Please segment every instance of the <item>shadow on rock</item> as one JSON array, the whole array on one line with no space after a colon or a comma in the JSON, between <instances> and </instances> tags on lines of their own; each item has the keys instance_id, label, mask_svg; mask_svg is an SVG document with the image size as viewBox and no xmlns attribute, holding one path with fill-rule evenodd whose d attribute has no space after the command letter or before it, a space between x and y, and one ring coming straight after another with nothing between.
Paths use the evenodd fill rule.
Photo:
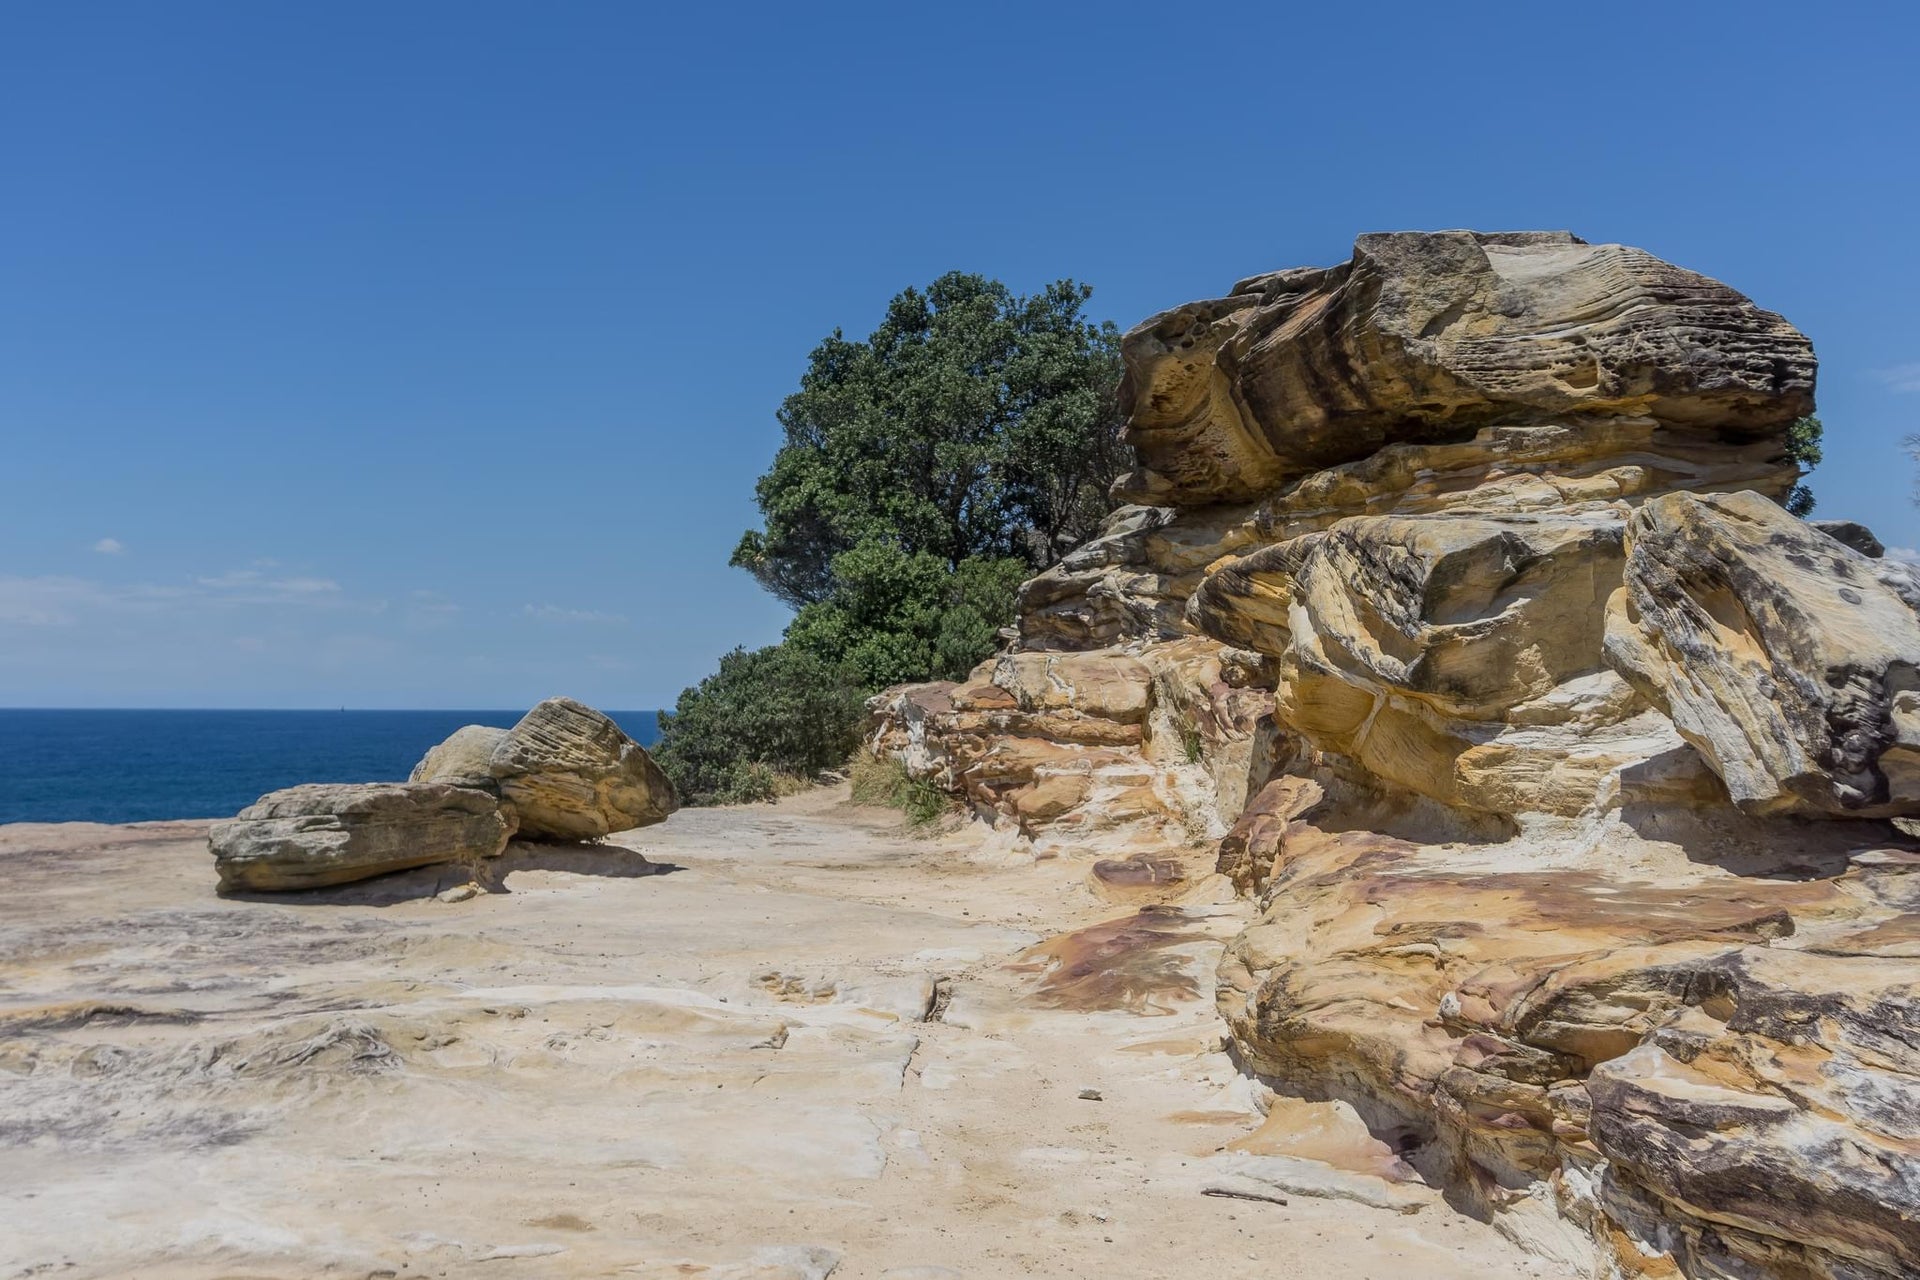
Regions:
<instances>
[{"instance_id":1,"label":"shadow on rock","mask_svg":"<svg viewBox=\"0 0 1920 1280\"><path fill-rule=\"evenodd\" d=\"M502 856L486 865L487 879L481 882L488 892L507 892L505 881L510 874L522 871L545 871L614 878L634 878L675 873L687 869L679 864L651 861L638 852L624 847L583 842L530 842L514 841Z\"/></svg>"},{"instance_id":2,"label":"shadow on rock","mask_svg":"<svg viewBox=\"0 0 1920 1280\"><path fill-rule=\"evenodd\" d=\"M669 874L686 869L679 864L654 862L635 851L621 847L582 842L513 842L500 856L477 864L449 863L411 869L349 884L294 892L234 892L221 895L234 900L301 906L390 906L440 897L469 889L468 897L512 892L506 881L518 872L544 872L623 879Z\"/></svg>"}]
</instances>

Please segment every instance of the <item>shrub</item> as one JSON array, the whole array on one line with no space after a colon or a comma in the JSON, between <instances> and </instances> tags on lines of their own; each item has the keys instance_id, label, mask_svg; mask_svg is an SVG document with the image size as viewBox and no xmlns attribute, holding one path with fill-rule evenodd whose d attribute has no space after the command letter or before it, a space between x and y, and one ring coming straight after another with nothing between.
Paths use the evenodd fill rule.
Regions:
<instances>
[{"instance_id":1,"label":"shrub","mask_svg":"<svg viewBox=\"0 0 1920 1280\"><path fill-rule=\"evenodd\" d=\"M858 743L865 695L844 671L801 648L784 643L753 651L738 649L722 658L717 672L681 694L674 712L660 713L661 738L651 752L674 783L684 803L697 805L771 799L780 794L780 776L810 778L843 762Z\"/></svg>"},{"instance_id":2,"label":"shrub","mask_svg":"<svg viewBox=\"0 0 1920 1280\"><path fill-rule=\"evenodd\" d=\"M996 649L998 629L1012 620L1017 589L1031 570L1024 561L1012 558L966 560L956 567L927 552L909 553L890 541L870 537L832 559L833 590L825 599L802 606L789 628L786 642L842 667L868 691L903 682L960 678Z\"/></svg>"},{"instance_id":3,"label":"shrub","mask_svg":"<svg viewBox=\"0 0 1920 1280\"><path fill-rule=\"evenodd\" d=\"M1196 764L1202 761L1204 752L1202 739L1197 729L1188 725L1184 725L1179 729L1185 756L1188 762Z\"/></svg>"},{"instance_id":4,"label":"shrub","mask_svg":"<svg viewBox=\"0 0 1920 1280\"><path fill-rule=\"evenodd\" d=\"M838 591L836 559L869 538L889 539L910 555L926 552L953 570L968 559L1025 558L1040 567L1095 531L1111 505L1107 488L1131 460L1121 442L1119 332L1109 323L1093 323L1084 313L1091 289L1065 280L1026 298L985 277L956 272L893 297L879 326L862 342L835 332L814 349L799 388L778 410L785 441L755 490L764 525L743 535L731 561L796 608L827 599Z\"/></svg>"},{"instance_id":5,"label":"shrub","mask_svg":"<svg viewBox=\"0 0 1920 1280\"><path fill-rule=\"evenodd\" d=\"M754 761L736 761L729 769L725 783L709 797L709 802L721 804L741 804L774 801L785 796L796 794L812 785L812 778L777 770L766 764Z\"/></svg>"},{"instance_id":6,"label":"shrub","mask_svg":"<svg viewBox=\"0 0 1920 1280\"><path fill-rule=\"evenodd\" d=\"M950 811L953 805L946 793L930 782L912 777L899 759L889 756L876 756L861 752L854 760L849 769L851 796L855 803L899 809L911 827L921 827L933 823Z\"/></svg>"}]
</instances>

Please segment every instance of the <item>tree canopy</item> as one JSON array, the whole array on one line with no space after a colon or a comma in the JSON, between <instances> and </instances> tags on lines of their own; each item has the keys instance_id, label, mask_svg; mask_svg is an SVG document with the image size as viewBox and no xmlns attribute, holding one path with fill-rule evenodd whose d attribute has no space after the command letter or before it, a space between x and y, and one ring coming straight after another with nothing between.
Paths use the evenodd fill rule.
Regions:
<instances>
[{"instance_id":1,"label":"tree canopy","mask_svg":"<svg viewBox=\"0 0 1920 1280\"><path fill-rule=\"evenodd\" d=\"M862 342L836 332L814 349L799 388L777 412L785 440L755 489L764 527L745 534L731 559L797 611L781 644L754 652L736 651L660 720L663 736L654 753L690 803L769 795L776 774L813 774L844 760L855 744L863 695L893 683L959 677L995 650L998 630L1012 621L1018 584L1096 530L1110 507L1107 489L1129 458L1120 442L1118 330L1085 317L1090 288L1062 280L1027 298L977 274L951 273L893 297L878 328Z\"/></svg>"},{"instance_id":2,"label":"tree canopy","mask_svg":"<svg viewBox=\"0 0 1920 1280\"><path fill-rule=\"evenodd\" d=\"M652 752L685 800L694 804L772 799L772 774L811 775L843 763L856 745L864 694L834 665L792 645L780 644L753 651L737 649L723 657L716 672L680 694L675 711L658 713L662 736Z\"/></svg>"},{"instance_id":3,"label":"tree canopy","mask_svg":"<svg viewBox=\"0 0 1920 1280\"><path fill-rule=\"evenodd\" d=\"M835 592L834 559L865 541L887 542L909 557L925 553L956 569L965 560L1017 558L1041 568L1093 531L1108 509L1107 488L1124 463L1116 404L1120 370L1117 329L1084 317L1090 288L1065 280L1025 298L986 277L955 272L893 298L879 327L864 341L851 341L837 331L814 350L799 390L778 411L786 440L755 490L765 526L742 537L731 562L754 573L768 590L798 608L825 600Z\"/></svg>"},{"instance_id":4,"label":"tree canopy","mask_svg":"<svg viewBox=\"0 0 1920 1280\"><path fill-rule=\"evenodd\" d=\"M1786 457L1800 467L1803 478L1823 461L1823 425L1818 417L1806 416L1796 420L1789 426L1786 444ZM1796 517L1805 518L1815 509L1816 501L1811 489L1804 483L1797 483L1792 487L1783 503L1787 511Z\"/></svg>"}]
</instances>

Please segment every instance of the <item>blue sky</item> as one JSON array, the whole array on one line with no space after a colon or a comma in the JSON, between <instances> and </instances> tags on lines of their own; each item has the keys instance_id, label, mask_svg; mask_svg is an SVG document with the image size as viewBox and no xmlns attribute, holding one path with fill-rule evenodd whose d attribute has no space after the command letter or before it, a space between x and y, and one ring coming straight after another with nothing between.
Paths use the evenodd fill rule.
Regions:
<instances>
[{"instance_id":1,"label":"blue sky","mask_svg":"<svg viewBox=\"0 0 1920 1280\"><path fill-rule=\"evenodd\" d=\"M1920 428L1920 262L1915 9L1896 5L772 5L171 2L0 7L0 705L516 707L556 692L623 709L666 704L729 647L776 639L785 611L725 563L779 437L773 415L815 343L836 326L864 335L894 291L955 268L991 273L1024 291L1065 275L1095 286L1094 310L1124 326L1264 269L1341 260L1359 231L1408 228L1569 228L1592 240L1632 243L1729 282L1806 330L1819 350L1828 463L1812 479L1824 515L1864 518L1893 545L1920 546L1904 434Z\"/></svg>"}]
</instances>

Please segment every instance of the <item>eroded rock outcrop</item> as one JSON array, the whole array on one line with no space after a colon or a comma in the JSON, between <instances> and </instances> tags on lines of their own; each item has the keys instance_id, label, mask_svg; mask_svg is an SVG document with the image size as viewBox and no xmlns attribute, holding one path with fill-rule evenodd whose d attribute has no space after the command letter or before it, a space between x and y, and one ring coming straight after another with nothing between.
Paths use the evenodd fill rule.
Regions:
<instances>
[{"instance_id":1,"label":"eroded rock outcrop","mask_svg":"<svg viewBox=\"0 0 1920 1280\"><path fill-rule=\"evenodd\" d=\"M536 706L510 730L467 725L427 752L406 783L313 784L272 792L228 821L213 824L208 837L223 891L288 891L337 885L422 866L466 863L482 878L484 860L498 857L513 836L539 841L582 841L661 821L678 807L672 786L646 752L605 715L570 699L550 699Z\"/></svg>"},{"instance_id":2,"label":"eroded rock outcrop","mask_svg":"<svg viewBox=\"0 0 1920 1280\"><path fill-rule=\"evenodd\" d=\"M962 795L979 815L1003 824L1043 850L1097 842L1104 853L1185 846L1194 835L1216 834L1245 801L1249 781L1271 769L1270 691L1260 688L1260 659L1196 637L1135 656L1111 651L1011 653L984 663L965 681L902 686L875 699L873 749L899 755L912 771Z\"/></svg>"},{"instance_id":3,"label":"eroded rock outcrop","mask_svg":"<svg viewBox=\"0 0 1920 1280\"><path fill-rule=\"evenodd\" d=\"M894 690L877 702L872 744L958 791L1038 853L1087 857L1096 887L1115 875L1177 895L1214 870L1258 911L1221 966L1221 1010L1245 1068L1284 1091L1351 1104L1391 1148L1540 1247L1564 1273L1792 1280L1891 1280L1920 1270L1920 847L1878 819L1920 814L1920 575L1857 525L1807 526L1779 506L1797 480L1787 428L1813 408L1814 357L1803 335L1731 289L1635 250L1548 233L1362 236L1347 264L1272 273L1151 319L1126 335L1128 438L1138 456L1104 532L1023 587L1016 648L963 683ZM1146 690L1145 702L1039 693L1083 661ZM1539 1233L1543 1207L1560 1215L1552 1242Z\"/></svg>"},{"instance_id":4,"label":"eroded rock outcrop","mask_svg":"<svg viewBox=\"0 0 1920 1280\"><path fill-rule=\"evenodd\" d=\"M1456 442L1480 427L1513 421L1635 415L1755 438L1777 434L1813 407L1814 362L1810 343L1791 326L1724 285L1625 246L1588 244L1564 232L1451 232L1364 234L1347 264L1273 272L1243 281L1224 299L1188 304L1147 320L1126 336L1130 417L1126 434L1142 466L1122 484L1128 496L1158 505L1258 500L1299 476L1368 457L1389 445Z\"/></svg>"},{"instance_id":5,"label":"eroded rock outcrop","mask_svg":"<svg viewBox=\"0 0 1920 1280\"><path fill-rule=\"evenodd\" d=\"M1263 878L1265 910L1222 963L1221 1005L1236 1044L1251 1068L1286 1088L1350 1101L1427 1172L1500 1213L1544 1186L1569 1217L1588 1223L1624 1274L1895 1277L1920 1264L1920 923L1919 860L1869 850L1847 860L1831 824L1813 846L1775 854L1763 878L1699 866L1621 838L1613 856L1634 855L1633 873L1599 862L1556 867L1538 846L1439 847L1300 820L1290 823ZM1754 827L1739 833L1758 847L1769 835Z\"/></svg>"},{"instance_id":6,"label":"eroded rock outcrop","mask_svg":"<svg viewBox=\"0 0 1920 1280\"><path fill-rule=\"evenodd\" d=\"M671 783L644 749L607 716L572 699L556 698L540 702L509 731L468 725L431 750L413 770L413 781L440 781L493 788L516 813L522 837L539 840L589 840L662 821L679 807Z\"/></svg>"},{"instance_id":7,"label":"eroded rock outcrop","mask_svg":"<svg viewBox=\"0 0 1920 1280\"><path fill-rule=\"evenodd\" d=\"M213 824L208 835L222 892L299 890L337 885L410 868L443 863L474 862L499 856L514 832L514 822L493 797L477 790L438 783L371 783L363 784L309 784L269 793L231 819Z\"/></svg>"},{"instance_id":8,"label":"eroded rock outcrop","mask_svg":"<svg viewBox=\"0 0 1920 1280\"><path fill-rule=\"evenodd\" d=\"M1348 759L1373 778L1453 806L1505 815L1533 812L1572 816L1621 800L1622 772L1682 746L1671 725L1604 664L1601 653L1606 599L1623 571L1622 521L1618 512L1600 508L1550 514L1354 517L1245 556L1208 577L1194 598L1194 613L1208 633L1279 658L1279 720L1321 751Z\"/></svg>"},{"instance_id":9,"label":"eroded rock outcrop","mask_svg":"<svg viewBox=\"0 0 1920 1280\"><path fill-rule=\"evenodd\" d=\"M1920 614L1877 578L1872 560L1753 493L1701 496L1682 493L1648 502L1628 522L1630 553L1625 581L1614 597L1606 634L1608 659L1664 712L1724 780L1734 802L1747 812L1871 816L1911 813L1920 807Z\"/></svg>"}]
</instances>

